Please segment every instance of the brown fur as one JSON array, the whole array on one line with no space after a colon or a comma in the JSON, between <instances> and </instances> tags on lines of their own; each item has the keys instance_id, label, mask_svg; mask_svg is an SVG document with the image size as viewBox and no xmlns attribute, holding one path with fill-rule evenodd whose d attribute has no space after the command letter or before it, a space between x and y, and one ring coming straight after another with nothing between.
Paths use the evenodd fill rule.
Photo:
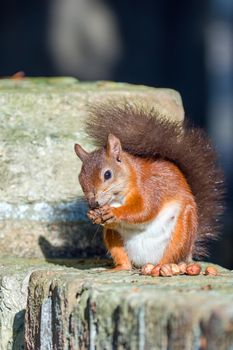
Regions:
<instances>
[{"instance_id":1,"label":"brown fur","mask_svg":"<svg viewBox=\"0 0 233 350\"><path fill-rule=\"evenodd\" d=\"M181 123L175 122L171 122L163 118L153 109L148 111L141 107L125 102L118 104L108 101L107 103L99 104L91 108L90 117L88 121L86 130L89 136L93 139L96 146L102 147L106 147L108 134L113 134L120 139L123 150L133 155L140 157L157 159L157 157L168 160L176 164L183 173L191 189L197 204L199 221L197 238L194 245L193 253L194 257L199 258L206 255L207 240L216 238L219 227L219 217L223 210L222 200L223 194L223 178L222 173L216 164L217 163L216 154L209 139L201 129L190 127L187 122Z\"/></svg>"}]
</instances>

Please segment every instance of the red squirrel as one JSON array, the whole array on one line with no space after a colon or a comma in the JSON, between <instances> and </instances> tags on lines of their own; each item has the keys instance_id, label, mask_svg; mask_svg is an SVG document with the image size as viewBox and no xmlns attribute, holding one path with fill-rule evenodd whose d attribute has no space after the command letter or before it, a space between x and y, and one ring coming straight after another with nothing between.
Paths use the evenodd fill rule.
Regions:
<instances>
[{"instance_id":1,"label":"red squirrel","mask_svg":"<svg viewBox=\"0 0 233 350\"><path fill-rule=\"evenodd\" d=\"M187 262L194 258L203 257L206 253L206 243L209 238L216 238L219 218L222 211L223 180L221 172L216 164L216 155L209 140L202 130L188 126L186 122L172 122L160 117L159 113L154 110L149 111L126 102L119 104L108 102L91 107L90 115L86 128L87 133L94 141L98 149L89 153L78 144L75 144L75 152L82 162L82 167L79 177L79 181L89 206L88 216L94 223L104 225L104 242L113 260L116 270L129 270L133 267L141 267L148 263L157 264L178 263L182 261Z\"/></svg>"}]
</instances>

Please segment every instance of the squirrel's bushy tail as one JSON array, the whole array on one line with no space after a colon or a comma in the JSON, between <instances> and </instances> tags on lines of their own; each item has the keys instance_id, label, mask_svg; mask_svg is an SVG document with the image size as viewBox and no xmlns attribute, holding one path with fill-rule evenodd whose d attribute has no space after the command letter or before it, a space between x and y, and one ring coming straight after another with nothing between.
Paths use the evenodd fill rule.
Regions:
<instances>
[{"instance_id":1,"label":"squirrel's bushy tail","mask_svg":"<svg viewBox=\"0 0 233 350\"><path fill-rule=\"evenodd\" d=\"M166 118L160 116L158 112L124 102L117 104L113 101L95 105L90 108L90 117L87 123L86 132L93 140L95 145L101 147L106 146L108 134L112 133L121 140L123 150L137 156L149 158L158 156L173 162L178 166L185 176L195 198L197 203L199 218L199 224L197 238L194 246L193 255L196 259L206 255L207 240L216 238L219 228L219 219L223 209L222 198L223 200L223 176L221 171L218 167L216 154L209 139L201 129L190 127L186 122L182 123L168 121Z\"/></svg>"}]
</instances>

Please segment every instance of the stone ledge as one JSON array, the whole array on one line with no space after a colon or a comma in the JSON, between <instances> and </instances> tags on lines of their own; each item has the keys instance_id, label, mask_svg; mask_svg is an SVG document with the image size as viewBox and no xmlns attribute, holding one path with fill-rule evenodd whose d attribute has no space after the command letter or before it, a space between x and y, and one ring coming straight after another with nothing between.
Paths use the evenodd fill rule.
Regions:
<instances>
[{"instance_id":1,"label":"stone ledge","mask_svg":"<svg viewBox=\"0 0 233 350\"><path fill-rule=\"evenodd\" d=\"M169 278L154 278L138 275L137 271L129 272L112 273L104 271L109 261L91 260L51 260L50 264L42 260L30 259L1 259L0 265L0 350L17 350L24 349L24 341L26 350L63 349L148 349L152 350L175 349L208 349L229 350L233 345L233 272L218 267L221 275L216 277L200 276L193 277L187 276L181 276ZM24 335L24 316L25 318L25 338Z\"/></svg>"},{"instance_id":2,"label":"stone ledge","mask_svg":"<svg viewBox=\"0 0 233 350\"><path fill-rule=\"evenodd\" d=\"M75 269L83 265L87 268L93 265L93 260L82 261L82 263L78 260L63 260L53 259L50 263L39 259L25 259L4 257L6 258L0 258L0 350L19 350L24 349L24 321L26 305L27 301L29 280L32 273L38 270L43 271L47 274L51 274L53 270L57 274L63 274L72 271L79 271ZM106 264L103 260L102 265ZM96 265L98 261L94 263Z\"/></svg>"},{"instance_id":3,"label":"stone ledge","mask_svg":"<svg viewBox=\"0 0 233 350\"><path fill-rule=\"evenodd\" d=\"M162 349L229 349L233 344L233 276L232 272L219 268L221 275L217 277L199 276L194 277L186 276L181 276L169 278L154 278L138 275L137 271L116 273L110 273L94 266L87 268L84 263L74 269L63 271L37 271L32 273L29 284L29 295L27 304L25 332L26 349L83 349Z\"/></svg>"}]
</instances>

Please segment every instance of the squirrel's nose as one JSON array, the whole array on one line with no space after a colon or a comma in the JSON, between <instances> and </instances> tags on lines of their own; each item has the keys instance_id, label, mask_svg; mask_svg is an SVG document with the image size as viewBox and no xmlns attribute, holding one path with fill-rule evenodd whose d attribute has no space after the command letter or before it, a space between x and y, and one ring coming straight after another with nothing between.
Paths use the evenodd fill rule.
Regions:
<instances>
[{"instance_id":1,"label":"squirrel's nose","mask_svg":"<svg viewBox=\"0 0 233 350\"><path fill-rule=\"evenodd\" d=\"M96 201L95 197L91 198L90 198L88 202L89 204L90 209L95 209L99 207L99 205L98 201Z\"/></svg>"}]
</instances>

